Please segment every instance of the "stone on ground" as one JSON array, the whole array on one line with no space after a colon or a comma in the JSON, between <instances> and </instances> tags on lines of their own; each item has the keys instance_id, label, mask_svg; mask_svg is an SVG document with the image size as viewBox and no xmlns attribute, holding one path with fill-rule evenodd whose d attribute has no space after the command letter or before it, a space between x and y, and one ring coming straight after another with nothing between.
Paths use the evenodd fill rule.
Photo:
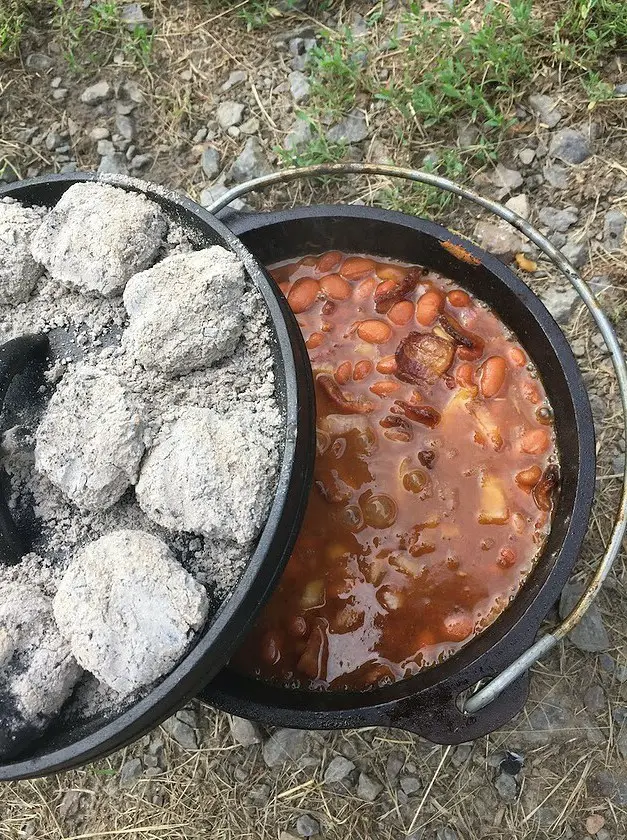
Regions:
<instances>
[{"instance_id":1,"label":"stone on ground","mask_svg":"<svg viewBox=\"0 0 627 840\"><path fill-rule=\"evenodd\" d=\"M273 169L268 160L264 150L259 140L255 137L250 137L246 142L243 150L228 171L227 180L234 181L240 183L265 175L271 174Z\"/></svg>"},{"instance_id":2,"label":"stone on ground","mask_svg":"<svg viewBox=\"0 0 627 840\"><path fill-rule=\"evenodd\" d=\"M604 625L599 608L596 603L592 603L577 626L568 635L569 640L581 651L592 653L606 651L610 646L610 640ZM560 599L559 610L562 619L571 612L581 596L584 588L579 584L568 583L564 588Z\"/></svg>"},{"instance_id":3,"label":"stone on ground","mask_svg":"<svg viewBox=\"0 0 627 840\"><path fill-rule=\"evenodd\" d=\"M301 730L283 728L273 733L264 744L262 753L265 764L271 769L278 767L287 762L296 762L304 754L309 738L308 732Z\"/></svg>"},{"instance_id":4,"label":"stone on ground","mask_svg":"<svg viewBox=\"0 0 627 840\"><path fill-rule=\"evenodd\" d=\"M571 128L564 128L553 135L549 147L549 155L554 158L557 158L569 164L581 164L593 154L588 140L581 132Z\"/></svg>"},{"instance_id":5,"label":"stone on ground","mask_svg":"<svg viewBox=\"0 0 627 840\"><path fill-rule=\"evenodd\" d=\"M532 110L543 124L550 128L554 128L563 117L557 108L557 104L553 98L542 94L537 94L529 97L529 104Z\"/></svg>"},{"instance_id":6,"label":"stone on ground","mask_svg":"<svg viewBox=\"0 0 627 840\"><path fill-rule=\"evenodd\" d=\"M242 746L250 746L256 744L261 743L262 739L261 733L257 724L252 721L236 716L229 716L229 722L231 734L234 740Z\"/></svg>"}]
</instances>

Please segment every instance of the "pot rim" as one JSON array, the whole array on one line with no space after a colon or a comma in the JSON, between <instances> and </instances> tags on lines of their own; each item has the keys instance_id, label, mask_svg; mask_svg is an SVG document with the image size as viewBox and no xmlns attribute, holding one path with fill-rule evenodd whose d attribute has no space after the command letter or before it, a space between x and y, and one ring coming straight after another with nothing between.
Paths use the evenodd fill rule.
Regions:
<instances>
[{"instance_id":1,"label":"pot rim","mask_svg":"<svg viewBox=\"0 0 627 840\"><path fill-rule=\"evenodd\" d=\"M285 210L230 216L229 225L244 242L249 235L263 231L268 235L271 227L321 218L332 219L372 220L426 233L439 241L458 245L481 262L485 269L520 300L544 333L556 356L572 403L579 446L577 481L568 528L557 551L553 552L553 563L543 582L534 587L532 572L512 603L516 604L524 592L537 589L522 614L515 618L510 606L484 631L444 662L390 686L362 692L327 692L288 689L238 674L226 667L201 693L202 699L227 711L272 724L316 729L339 728L380 724L412 729L411 701L419 697L436 697L453 675L468 688L484 677L494 676L531 644L544 617L564 586L577 557L587 526L594 494L595 468L594 426L588 398L576 360L564 335L540 299L511 269L466 238L431 221L399 212L354 205L316 205ZM543 360L530 353L542 377ZM468 716L471 723L483 717L481 712ZM284 259L299 256L287 247ZM487 714L497 703L486 707ZM521 689L521 682L511 688ZM540 566L541 554L535 566Z\"/></svg>"}]
</instances>

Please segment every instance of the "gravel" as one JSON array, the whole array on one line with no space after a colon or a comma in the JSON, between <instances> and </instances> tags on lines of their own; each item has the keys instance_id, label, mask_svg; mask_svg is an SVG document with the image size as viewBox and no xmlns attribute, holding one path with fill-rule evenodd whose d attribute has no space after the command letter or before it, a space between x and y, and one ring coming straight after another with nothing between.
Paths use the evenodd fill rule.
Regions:
<instances>
[{"instance_id":1,"label":"gravel","mask_svg":"<svg viewBox=\"0 0 627 840\"><path fill-rule=\"evenodd\" d=\"M221 103L218 107L215 114L217 121L221 128L225 131L231 127L239 125L242 121L244 112L246 108L245 104L232 101L229 100Z\"/></svg>"},{"instance_id":2,"label":"gravel","mask_svg":"<svg viewBox=\"0 0 627 840\"><path fill-rule=\"evenodd\" d=\"M221 157L218 150L210 147L204 150L201 157L201 167L205 176L210 179L214 179L220 172Z\"/></svg>"},{"instance_id":3,"label":"gravel","mask_svg":"<svg viewBox=\"0 0 627 840\"><path fill-rule=\"evenodd\" d=\"M165 543L154 536L140 531L120 530L104 536L84 548L71 562L61 581L53 603L56 622L79 664L123 697L145 687L170 671L184 653L193 635L205 622L208 611L208 600L204 589L180 565Z\"/></svg>"},{"instance_id":4,"label":"gravel","mask_svg":"<svg viewBox=\"0 0 627 840\"><path fill-rule=\"evenodd\" d=\"M102 184L79 183L70 187L47 216L33 238L32 247L33 257L47 268L52 278L62 285L78 289L84 293L95 293L107 297L115 296L122 292L127 281L131 276L154 262L166 232L166 222L158 206L144 196Z\"/></svg>"},{"instance_id":5,"label":"gravel","mask_svg":"<svg viewBox=\"0 0 627 840\"><path fill-rule=\"evenodd\" d=\"M190 709L182 709L163 723L163 728L178 745L184 749L191 751L199 749L199 742L197 733L198 723L196 714Z\"/></svg>"},{"instance_id":6,"label":"gravel","mask_svg":"<svg viewBox=\"0 0 627 840\"><path fill-rule=\"evenodd\" d=\"M320 834L320 823L315 818L308 814L303 814L296 820L296 831L300 837L307 837L305 838L316 836Z\"/></svg>"},{"instance_id":7,"label":"gravel","mask_svg":"<svg viewBox=\"0 0 627 840\"><path fill-rule=\"evenodd\" d=\"M96 106L109 99L112 94L112 88L108 81L102 80L86 88L81 95L80 100L85 104L92 106Z\"/></svg>"},{"instance_id":8,"label":"gravel","mask_svg":"<svg viewBox=\"0 0 627 840\"><path fill-rule=\"evenodd\" d=\"M577 234L569 236L565 245L560 249L562 253L571 263L575 268L579 269L587 264L589 252L589 247L586 240L581 240Z\"/></svg>"},{"instance_id":9,"label":"gravel","mask_svg":"<svg viewBox=\"0 0 627 840\"><path fill-rule=\"evenodd\" d=\"M119 787L122 789L132 788L141 777L143 774L143 766L141 760L138 758L133 758L126 762L125 762L120 771L118 779Z\"/></svg>"},{"instance_id":10,"label":"gravel","mask_svg":"<svg viewBox=\"0 0 627 840\"><path fill-rule=\"evenodd\" d=\"M495 780L495 787L500 797L504 802L511 803L516 801L518 794L518 786L514 777L506 773L500 773Z\"/></svg>"},{"instance_id":11,"label":"gravel","mask_svg":"<svg viewBox=\"0 0 627 840\"><path fill-rule=\"evenodd\" d=\"M273 733L263 746L263 758L266 765L270 768L276 768L289 761L297 761L305 752L309 737L307 732L302 730L284 728L280 729Z\"/></svg>"},{"instance_id":12,"label":"gravel","mask_svg":"<svg viewBox=\"0 0 627 840\"><path fill-rule=\"evenodd\" d=\"M310 93L310 84L305 74L299 71L294 71L289 74L288 79L291 93L295 103L299 105L304 103L309 99Z\"/></svg>"},{"instance_id":13,"label":"gravel","mask_svg":"<svg viewBox=\"0 0 627 840\"><path fill-rule=\"evenodd\" d=\"M323 779L325 784L332 784L340 782L346 779L355 768L355 764L351 761L343 756L336 756L331 761L325 770Z\"/></svg>"},{"instance_id":14,"label":"gravel","mask_svg":"<svg viewBox=\"0 0 627 840\"><path fill-rule=\"evenodd\" d=\"M569 640L580 650L593 653L605 651L611 646L609 638L603 622L599 608L596 603L592 603L588 608L585 614L578 624L568 635ZM578 601L583 591L583 587L579 584L568 583L564 588L560 599L559 610L562 619L571 612Z\"/></svg>"},{"instance_id":15,"label":"gravel","mask_svg":"<svg viewBox=\"0 0 627 840\"><path fill-rule=\"evenodd\" d=\"M584 705L589 712L595 715L607 710L607 700L603 689L599 684L595 684L588 687L583 696Z\"/></svg>"},{"instance_id":16,"label":"gravel","mask_svg":"<svg viewBox=\"0 0 627 840\"><path fill-rule=\"evenodd\" d=\"M267 158L260 141L254 137L248 138L242 151L228 171L227 180L234 181L240 183L265 175L270 174L273 170Z\"/></svg>"},{"instance_id":17,"label":"gravel","mask_svg":"<svg viewBox=\"0 0 627 840\"><path fill-rule=\"evenodd\" d=\"M552 285L541 293L541 298L547 308L555 320L560 324L567 324L573 311L579 302L579 297L576 291L570 286L563 288Z\"/></svg>"},{"instance_id":18,"label":"gravel","mask_svg":"<svg viewBox=\"0 0 627 840\"><path fill-rule=\"evenodd\" d=\"M571 128L564 128L552 136L549 148L549 155L570 164L580 164L589 158L592 154L589 141L581 132Z\"/></svg>"},{"instance_id":19,"label":"gravel","mask_svg":"<svg viewBox=\"0 0 627 840\"><path fill-rule=\"evenodd\" d=\"M362 771L359 776L356 792L357 797L367 802L374 802L377 798L383 789L383 785Z\"/></svg>"},{"instance_id":20,"label":"gravel","mask_svg":"<svg viewBox=\"0 0 627 840\"><path fill-rule=\"evenodd\" d=\"M417 777L413 776L405 776L401 778L399 783L402 790L405 794L409 796L416 793L421 789L422 785L420 781Z\"/></svg>"},{"instance_id":21,"label":"gravel","mask_svg":"<svg viewBox=\"0 0 627 840\"><path fill-rule=\"evenodd\" d=\"M529 97L529 104L531 109L541 122L549 128L554 128L562 118L562 115L557 108L557 104L553 98L542 94L537 94Z\"/></svg>"},{"instance_id":22,"label":"gravel","mask_svg":"<svg viewBox=\"0 0 627 840\"><path fill-rule=\"evenodd\" d=\"M263 742L260 730L257 724L253 722L243 718L235 716L229 716L229 721L230 731L233 738L239 745L247 747Z\"/></svg>"},{"instance_id":23,"label":"gravel","mask_svg":"<svg viewBox=\"0 0 627 840\"><path fill-rule=\"evenodd\" d=\"M627 216L617 208L613 208L606 213L604 220L603 240L606 248L610 251L618 250L624 245L625 233L627 226Z\"/></svg>"},{"instance_id":24,"label":"gravel","mask_svg":"<svg viewBox=\"0 0 627 840\"><path fill-rule=\"evenodd\" d=\"M310 143L313 135L310 124L306 120L296 119L289 132L286 136L284 142L284 149L291 151L297 151Z\"/></svg>"},{"instance_id":25,"label":"gravel","mask_svg":"<svg viewBox=\"0 0 627 840\"><path fill-rule=\"evenodd\" d=\"M347 117L329 129L326 136L329 142L336 143L356 144L366 139L369 135L369 130L363 113L358 109L354 109Z\"/></svg>"},{"instance_id":26,"label":"gravel","mask_svg":"<svg viewBox=\"0 0 627 840\"><path fill-rule=\"evenodd\" d=\"M577 222L579 217L578 211L574 208L559 209L554 207L549 206L541 208L538 213L539 220L552 231L565 232Z\"/></svg>"},{"instance_id":27,"label":"gravel","mask_svg":"<svg viewBox=\"0 0 627 840\"><path fill-rule=\"evenodd\" d=\"M548 162L543 169L543 176L552 188L563 190L568 188L570 180L570 173L569 169L559 165Z\"/></svg>"},{"instance_id":28,"label":"gravel","mask_svg":"<svg viewBox=\"0 0 627 840\"><path fill-rule=\"evenodd\" d=\"M505 222L500 222L479 221L475 227L474 236L482 247L489 252L497 256L506 262L510 262L516 254L521 251L524 243L522 237L517 233Z\"/></svg>"}]
</instances>

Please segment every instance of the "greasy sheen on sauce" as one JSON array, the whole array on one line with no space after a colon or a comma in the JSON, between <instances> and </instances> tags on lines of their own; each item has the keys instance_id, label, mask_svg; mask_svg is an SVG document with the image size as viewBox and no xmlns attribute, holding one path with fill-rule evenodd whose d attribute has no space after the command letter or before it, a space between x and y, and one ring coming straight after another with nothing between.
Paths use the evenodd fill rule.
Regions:
<instances>
[{"instance_id":1,"label":"greasy sheen on sauce","mask_svg":"<svg viewBox=\"0 0 627 840\"><path fill-rule=\"evenodd\" d=\"M317 405L317 449L314 486L297 543L278 586L234 663L238 669L284 685L326 689L362 689L399 680L449 657L495 619L516 594L530 571L548 533L559 478L551 412L541 383L524 350L493 311L445 278L424 268L331 252L271 266L270 270L296 314L306 341L315 378Z\"/></svg>"}]
</instances>

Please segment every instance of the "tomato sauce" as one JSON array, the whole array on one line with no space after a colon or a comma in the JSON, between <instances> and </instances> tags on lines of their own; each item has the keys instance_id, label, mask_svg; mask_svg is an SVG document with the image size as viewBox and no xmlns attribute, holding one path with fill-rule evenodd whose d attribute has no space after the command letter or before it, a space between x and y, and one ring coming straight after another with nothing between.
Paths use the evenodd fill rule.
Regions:
<instances>
[{"instance_id":1,"label":"tomato sauce","mask_svg":"<svg viewBox=\"0 0 627 840\"><path fill-rule=\"evenodd\" d=\"M317 448L314 485L297 543L279 584L233 664L238 669L284 685L326 689L362 689L399 680L446 659L497 618L518 591L531 569L549 530L559 477L551 411L542 385L524 350L498 317L483 304L445 278L419 267L333 252L274 265L270 270L297 316L309 350L317 396Z\"/></svg>"}]
</instances>

